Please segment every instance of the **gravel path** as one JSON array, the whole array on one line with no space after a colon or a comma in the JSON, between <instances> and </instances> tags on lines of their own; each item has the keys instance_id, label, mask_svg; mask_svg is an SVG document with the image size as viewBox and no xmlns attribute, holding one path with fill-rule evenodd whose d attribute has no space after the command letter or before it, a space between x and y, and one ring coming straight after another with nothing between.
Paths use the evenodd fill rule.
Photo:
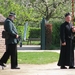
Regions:
<instances>
[{"instance_id":1,"label":"gravel path","mask_svg":"<svg viewBox=\"0 0 75 75\"><path fill-rule=\"evenodd\" d=\"M6 68L5 67L3 71L0 66L0 75L75 75L75 69L61 69L58 67L56 61L55 63L42 65L36 65L32 64L34 65L28 64L19 64L19 65L21 69L17 70L13 69L15 70L10 69L10 65L8 64Z\"/></svg>"}]
</instances>

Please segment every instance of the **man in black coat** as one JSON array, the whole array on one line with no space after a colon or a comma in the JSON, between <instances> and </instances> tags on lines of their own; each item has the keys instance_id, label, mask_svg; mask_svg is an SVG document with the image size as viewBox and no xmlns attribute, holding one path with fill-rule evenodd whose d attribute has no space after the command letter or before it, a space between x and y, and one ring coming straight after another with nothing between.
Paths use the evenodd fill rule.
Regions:
<instances>
[{"instance_id":1,"label":"man in black coat","mask_svg":"<svg viewBox=\"0 0 75 75\"><path fill-rule=\"evenodd\" d=\"M70 13L66 13L65 16L65 21L60 27L60 36L61 44L61 48L59 60L57 65L60 66L61 69L67 69L66 65L67 66L69 66L69 69L75 69L74 64L74 48L73 35L74 31L75 33L75 28L74 27L71 23L71 17Z\"/></svg>"},{"instance_id":2,"label":"man in black coat","mask_svg":"<svg viewBox=\"0 0 75 75\"><path fill-rule=\"evenodd\" d=\"M5 38L6 50L6 51L0 60L0 65L5 67L4 62L5 64L10 56L11 58L11 69L21 69L18 67L17 56L17 40L19 36L15 27L13 21L14 20L16 16L15 13L10 13L8 18L5 20L4 27L5 31L8 32L9 37L7 38Z\"/></svg>"}]
</instances>

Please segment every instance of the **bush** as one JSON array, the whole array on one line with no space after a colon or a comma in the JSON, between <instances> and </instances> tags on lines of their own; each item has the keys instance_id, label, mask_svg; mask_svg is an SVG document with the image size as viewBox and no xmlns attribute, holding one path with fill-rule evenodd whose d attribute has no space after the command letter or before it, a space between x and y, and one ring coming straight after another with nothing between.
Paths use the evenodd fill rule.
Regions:
<instances>
[{"instance_id":1,"label":"bush","mask_svg":"<svg viewBox=\"0 0 75 75\"><path fill-rule=\"evenodd\" d=\"M18 33L21 37L23 40L24 30L24 26L17 26L17 29Z\"/></svg>"},{"instance_id":2,"label":"bush","mask_svg":"<svg viewBox=\"0 0 75 75\"><path fill-rule=\"evenodd\" d=\"M53 47L54 47L54 50L55 48L59 48L60 47L60 37L59 34L60 34L60 26L62 22L61 21L55 21L52 23L53 26L52 26L52 43L51 43L51 47L50 47L51 50L51 47L52 47L53 50ZM54 46L55 46L55 47Z\"/></svg>"},{"instance_id":3,"label":"bush","mask_svg":"<svg viewBox=\"0 0 75 75\"><path fill-rule=\"evenodd\" d=\"M29 38L40 38L41 36L41 29L39 28L34 28L36 27L32 28L32 26L29 31Z\"/></svg>"}]
</instances>

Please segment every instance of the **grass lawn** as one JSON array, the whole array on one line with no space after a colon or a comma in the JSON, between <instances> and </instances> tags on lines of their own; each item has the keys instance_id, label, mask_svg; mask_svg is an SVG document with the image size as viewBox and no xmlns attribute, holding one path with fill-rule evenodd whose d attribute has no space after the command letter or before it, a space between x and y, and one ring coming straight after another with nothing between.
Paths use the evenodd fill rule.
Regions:
<instances>
[{"instance_id":1,"label":"grass lawn","mask_svg":"<svg viewBox=\"0 0 75 75\"><path fill-rule=\"evenodd\" d=\"M18 60L19 64L46 64L58 61L59 54L55 52L18 52Z\"/></svg>"}]
</instances>

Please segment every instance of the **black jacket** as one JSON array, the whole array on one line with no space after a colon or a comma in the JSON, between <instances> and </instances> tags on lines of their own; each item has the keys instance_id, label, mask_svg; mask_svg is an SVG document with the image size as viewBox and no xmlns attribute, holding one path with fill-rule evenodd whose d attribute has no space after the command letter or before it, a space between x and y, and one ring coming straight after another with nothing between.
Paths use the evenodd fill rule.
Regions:
<instances>
[{"instance_id":1,"label":"black jacket","mask_svg":"<svg viewBox=\"0 0 75 75\"><path fill-rule=\"evenodd\" d=\"M4 27L5 31L7 31L9 35L9 38L8 39L4 39L6 40L6 44L17 44L17 37L16 39L17 32L16 27L14 25L13 21L11 19L7 18L4 23Z\"/></svg>"}]
</instances>

